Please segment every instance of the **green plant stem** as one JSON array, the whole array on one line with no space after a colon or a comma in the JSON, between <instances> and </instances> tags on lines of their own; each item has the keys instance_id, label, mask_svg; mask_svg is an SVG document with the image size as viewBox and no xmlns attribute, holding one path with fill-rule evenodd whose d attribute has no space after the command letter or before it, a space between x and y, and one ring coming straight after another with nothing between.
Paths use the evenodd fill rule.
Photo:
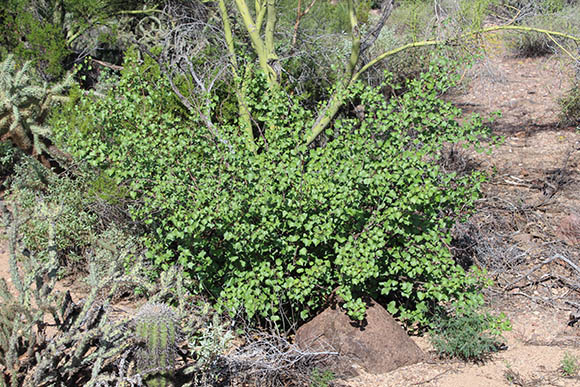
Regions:
<instances>
[{"instance_id":1,"label":"green plant stem","mask_svg":"<svg viewBox=\"0 0 580 387\"><path fill-rule=\"evenodd\" d=\"M353 82L353 74L360 57L360 46L361 42L356 11L353 0L348 0L348 7L350 20L352 45L351 54L345 70L346 70L344 77L347 89ZM345 101L341 96L341 92L337 91L333 95L322 112L317 118L311 132L312 134L307 141L307 145L311 144L316 138L328 125Z\"/></svg>"},{"instance_id":2,"label":"green plant stem","mask_svg":"<svg viewBox=\"0 0 580 387\"><path fill-rule=\"evenodd\" d=\"M536 32L545 34L550 37L555 36L580 42L580 38L569 34L532 27L522 26L505 25L489 27L468 32L451 39L427 40L409 43L379 55L360 68L350 79L347 85L348 88L355 83L365 71L387 58L398 53L412 48L451 44L462 41L475 36L497 31L509 31ZM324 131L345 101L340 95L334 95L328 102L315 122L305 143L309 145ZM353 52L359 48L353 46ZM351 52L351 64L354 57Z\"/></svg>"},{"instance_id":3,"label":"green plant stem","mask_svg":"<svg viewBox=\"0 0 580 387\"><path fill-rule=\"evenodd\" d=\"M231 25L224 0L218 0L218 6L222 20L223 25L226 44L230 55L230 61L232 64L235 73L238 68L237 58L235 54L235 51L233 35Z\"/></svg>"},{"instance_id":4,"label":"green plant stem","mask_svg":"<svg viewBox=\"0 0 580 387\"><path fill-rule=\"evenodd\" d=\"M353 0L348 0L348 7L350 20L351 30L351 37L352 43L351 54L347 65L345 77L347 80L352 78L352 75L359 61L360 55L360 35L357 17L356 14L356 10L353 3Z\"/></svg>"},{"instance_id":5,"label":"green plant stem","mask_svg":"<svg viewBox=\"0 0 580 387\"><path fill-rule=\"evenodd\" d=\"M238 84L239 86L236 91L236 95L238 106L239 121L242 131L246 134L249 150L255 153L257 149L253 132L250 113L247 101L247 86L249 75L251 72L251 65L247 64L244 71L244 75L237 78L239 79Z\"/></svg>"},{"instance_id":6,"label":"green plant stem","mask_svg":"<svg viewBox=\"0 0 580 387\"><path fill-rule=\"evenodd\" d=\"M268 10L264 6L261 0L256 0L255 3L256 20L256 24L258 29L258 33L261 33L261 31L263 23L264 18L266 14L266 10Z\"/></svg>"},{"instance_id":7,"label":"green plant stem","mask_svg":"<svg viewBox=\"0 0 580 387\"><path fill-rule=\"evenodd\" d=\"M136 10L129 10L119 11L115 14L120 15L137 15L146 14L157 13L161 13L164 11L154 8L150 9Z\"/></svg>"},{"instance_id":8,"label":"green plant stem","mask_svg":"<svg viewBox=\"0 0 580 387\"><path fill-rule=\"evenodd\" d=\"M269 56L268 60L269 59L278 59L272 56L275 50L274 39L274 33L277 20L276 4L276 0L267 0L267 7L266 5L267 12L267 16L265 34L265 48Z\"/></svg>"},{"instance_id":9,"label":"green plant stem","mask_svg":"<svg viewBox=\"0 0 580 387\"><path fill-rule=\"evenodd\" d=\"M261 38L258 26L251 16L248 6L245 0L235 0L236 6L241 16L244 25L257 55L260 67L267 77L269 88L278 88L278 83L275 72L268 63L269 59L272 57L273 53L268 52L267 46L263 39ZM274 23L275 21L275 15L274 17Z\"/></svg>"},{"instance_id":10,"label":"green plant stem","mask_svg":"<svg viewBox=\"0 0 580 387\"><path fill-rule=\"evenodd\" d=\"M248 145L251 151L255 152L255 145L250 114L247 105L246 96L245 77L240 78L239 73L239 68L234 43L234 37L232 31L231 25L224 0L218 0L218 6L223 25L225 38L232 68L233 75L240 87L236 88L236 95L238 106L238 112L240 123L242 130L246 135L248 141Z\"/></svg>"}]
</instances>

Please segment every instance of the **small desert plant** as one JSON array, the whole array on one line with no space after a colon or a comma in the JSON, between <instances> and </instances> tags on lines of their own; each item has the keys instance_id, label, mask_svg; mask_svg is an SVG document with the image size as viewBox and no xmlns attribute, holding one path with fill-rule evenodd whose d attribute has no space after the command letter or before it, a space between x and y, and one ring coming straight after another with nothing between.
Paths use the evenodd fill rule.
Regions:
<instances>
[{"instance_id":1,"label":"small desert plant","mask_svg":"<svg viewBox=\"0 0 580 387\"><path fill-rule=\"evenodd\" d=\"M504 346L504 341L501 335L501 331L510 329L509 321L502 315L496 317L484 312L484 313L471 309L457 311L451 315L442 316L435 324L435 328L431 332L431 341L437 353L441 356L476 361L480 360L490 353L498 350Z\"/></svg>"},{"instance_id":2,"label":"small desert plant","mask_svg":"<svg viewBox=\"0 0 580 387\"><path fill-rule=\"evenodd\" d=\"M511 364L507 361L505 363L506 369L503 374L505 378L510 385L516 385L520 386L529 385L535 385L533 384L529 384L529 382L525 380L525 379L519 372L512 368Z\"/></svg>"},{"instance_id":3,"label":"small desert plant","mask_svg":"<svg viewBox=\"0 0 580 387\"><path fill-rule=\"evenodd\" d=\"M559 100L560 108L561 106L560 120L563 125L576 125L580 124L580 80Z\"/></svg>"},{"instance_id":4,"label":"small desert plant","mask_svg":"<svg viewBox=\"0 0 580 387\"><path fill-rule=\"evenodd\" d=\"M328 387L333 379L335 379L335 375L332 371L318 368L314 368L310 376L311 380L311 387Z\"/></svg>"},{"instance_id":5,"label":"small desert plant","mask_svg":"<svg viewBox=\"0 0 580 387\"><path fill-rule=\"evenodd\" d=\"M171 385L172 375L175 369L175 364L177 353L177 341L179 334L179 320L172 308L162 303L147 303L140 310L135 317L136 329L136 335L144 344L137 355L137 366L138 372L142 375L147 375L146 382L147 386L154 387L165 387Z\"/></svg>"},{"instance_id":6,"label":"small desert plant","mask_svg":"<svg viewBox=\"0 0 580 387\"><path fill-rule=\"evenodd\" d=\"M566 377L570 377L575 376L578 372L580 366L579 365L577 357L573 355L568 352L566 352L560 364L561 364L560 368L562 375Z\"/></svg>"},{"instance_id":7,"label":"small desert plant","mask_svg":"<svg viewBox=\"0 0 580 387\"><path fill-rule=\"evenodd\" d=\"M196 324L198 329L193 330L191 324L186 324L185 330L187 331L187 342L189 353L195 354L195 360L183 371L190 381L184 386L199 386L214 385L216 381L224 379L224 374L227 374L227 368L223 367L225 362L224 355L235 337L232 326L220 318L219 314L210 312L209 304L204 304L198 315L206 317L207 321L200 321L200 324Z\"/></svg>"}]
</instances>

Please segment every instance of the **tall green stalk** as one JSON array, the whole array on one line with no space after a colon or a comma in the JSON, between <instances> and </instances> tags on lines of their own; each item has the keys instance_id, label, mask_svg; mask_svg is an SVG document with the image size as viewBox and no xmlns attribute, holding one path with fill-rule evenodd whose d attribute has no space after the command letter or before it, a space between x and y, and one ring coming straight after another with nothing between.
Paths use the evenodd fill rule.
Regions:
<instances>
[{"instance_id":1,"label":"tall green stalk","mask_svg":"<svg viewBox=\"0 0 580 387\"><path fill-rule=\"evenodd\" d=\"M236 85L236 95L238 106L239 121L242 131L246 134L248 146L251 151L255 151L256 146L254 140L253 129L252 129L250 113L247 105L245 77L246 76L240 77L239 73L239 69L230 20L224 0L218 0L218 6L223 25L226 43L232 67L232 71Z\"/></svg>"}]
</instances>

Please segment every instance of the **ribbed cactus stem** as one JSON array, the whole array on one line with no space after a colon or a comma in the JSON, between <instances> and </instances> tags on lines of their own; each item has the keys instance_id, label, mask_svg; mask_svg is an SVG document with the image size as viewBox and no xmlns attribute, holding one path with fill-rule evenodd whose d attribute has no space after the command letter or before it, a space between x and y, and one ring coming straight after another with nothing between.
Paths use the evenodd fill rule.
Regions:
<instances>
[{"instance_id":1,"label":"ribbed cactus stem","mask_svg":"<svg viewBox=\"0 0 580 387\"><path fill-rule=\"evenodd\" d=\"M171 377L175 366L176 352L177 346L176 342L178 334L178 319L176 314L171 307L161 303L150 303L143 306L135 317L136 327L136 336L144 342L144 347L139 354L138 359L138 365L139 373L146 377L146 384L150 387L163 387L171 385Z\"/></svg>"}]
</instances>

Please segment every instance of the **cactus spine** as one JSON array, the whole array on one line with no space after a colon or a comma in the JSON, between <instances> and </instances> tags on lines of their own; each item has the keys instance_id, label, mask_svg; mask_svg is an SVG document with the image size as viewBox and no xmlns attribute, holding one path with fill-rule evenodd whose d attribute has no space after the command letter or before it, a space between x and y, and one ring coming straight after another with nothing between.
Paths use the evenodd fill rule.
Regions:
<instances>
[{"instance_id":1,"label":"cactus spine","mask_svg":"<svg viewBox=\"0 0 580 387\"><path fill-rule=\"evenodd\" d=\"M138 355L137 362L138 370L145 378L148 387L164 387L172 385L171 381L177 352L177 346L176 342L179 334L177 314L170 307L162 303L148 303L142 307L135 317L136 325L136 335L143 342L144 346Z\"/></svg>"}]
</instances>

